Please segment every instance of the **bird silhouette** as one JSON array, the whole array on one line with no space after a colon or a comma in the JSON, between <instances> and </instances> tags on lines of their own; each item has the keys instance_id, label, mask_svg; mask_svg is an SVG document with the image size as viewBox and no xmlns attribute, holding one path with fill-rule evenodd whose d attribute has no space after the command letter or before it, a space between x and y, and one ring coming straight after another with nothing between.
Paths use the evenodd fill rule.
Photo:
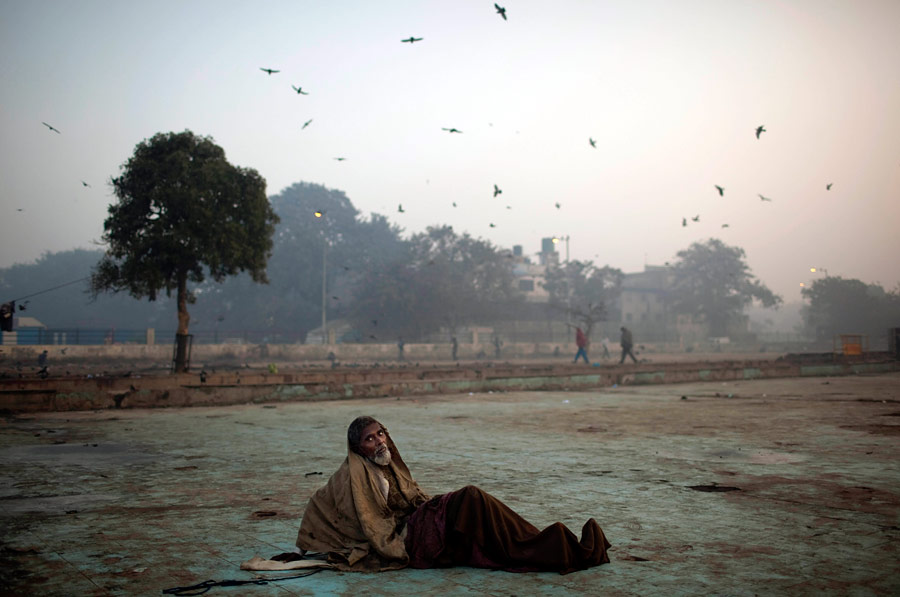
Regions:
<instances>
[{"instance_id":1,"label":"bird silhouette","mask_svg":"<svg viewBox=\"0 0 900 597\"><path fill-rule=\"evenodd\" d=\"M720 196L724 196L724 188L718 185L714 185L720 195Z\"/></svg>"},{"instance_id":2,"label":"bird silhouette","mask_svg":"<svg viewBox=\"0 0 900 597\"><path fill-rule=\"evenodd\" d=\"M348 158L342 157L335 157L334 160L339 161L344 161Z\"/></svg>"},{"instance_id":3,"label":"bird silhouette","mask_svg":"<svg viewBox=\"0 0 900 597\"><path fill-rule=\"evenodd\" d=\"M92 186L88 183L82 180L81 182L84 188L85 187L90 187Z\"/></svg>"},{"instance_id":4,"label":"bird silhouette","mask_svg":"<svg viewBox=\"0 0 900 597\"><path fill-rule=\"evenodd\" d=\"M560 203L558 202L556 202L555 205L556 209L560 209L561 207Z\"/></svg>"},{"instance_id":5,"label":"bird silhouette","mask_svg":"<svg viewBox=\"0 0 900 597\"><path fill-rule=\"evenodd\" d=\"M42 121L42 124L46 126L51 131L61 134L61 133L59 130L47 123Z\"/></svg>"},{"instance_id":6,"label":"bird silhouette","mask_svg":"<svg viewBox=\"0 0 900 597\"><path fill-rule=\"evenodd\" d=\"M767 132L763 125L761 125L756 128L756 138L759 139L762 132Z\"/></svg>"},{"instance_id":7,"label":"bird silhouette","mask_svg":"<svg viewBox=\"0 0 900 597\"><path fill-rule=\"evenodd\" d=\"M699 214L694 217L691 218L693 222L699 222L700 217Z\"/></svg>"},{"instance_id":8,"label":"bird silhouette","mask_svg":"<svg viewBox=\"0 0 900 597\"><path fill-rule=\"evenodd\" d=\"M457 207L457 203L455 202L452 203L452 204L454 208Z\"/></svg>"},{"instance_id":9,"label":"bird silhouette","mask_svg":"<svg viewBox=\"0 0 900 597\"><path fill-rule=\"evenodd\" d=\"M398 212L401 213L405 213L405 211L403 208L402 204L399 204L398 207Z\"/></svg>"},{"instance_id":10,"label":"bird silhouette","mask_svg":"<svg viewBox=\"0 0 900 597\"><path fill-rule=\"evenodd\" d=\"M493 223L490 223L489 226L490 228L494 228L497 226Z\"/></svg>"},{"instance_id":11,"label":"bird silhouette","mask_svg":"<svg viewBox=\"0 0 900 597\"><path fill-rule=\"evenodd\" d=\"M260 67L260 70L269 74L269 75L280 72L280 70L276 70L268 68L264 68Z\"/></svg>"},{"instance_id":12,"label":"bird silhouette","mask_svg":"<svg viewBox=\"0 0 900 597\"><path fill-rule=\"evenodd\" d=\"M592 147L595 148L596 148L596 142L593 138L589 138L589 142Z\"/></svg>"},{"instance_id":13,"label":"bird silhouette","mask_svg":"<svg viewBox=\"0 0 900 597\"><path fill-rule=\"evenodd\" d=\"M442 130L447 131L451 133L461 133L463 132L455 128L443 128L442 126Z\"/></svg>"},{"instance_id":14,"label":"bird silhouette","mask_svg":"<svg viewBox=\"0 0 900 597\"><path fill-rule=\"evenodd\" d=\"M768 198L760 194L758 194L758 195L762 201L772 202L771 201L773 200L770 198Z\"/></svg>"},{"instance_id":15,"label":"bird silhouette","mask_svg":"<svg viewBox=\"0 0 900 597\"><path fill-rule=\"evenodd\" d=\"M411 36L411 37L401 40L401 42L405 43L409 43L411 44L423 40L423 38L416 38Z\"/></svg>"},{"instance_id":16,"label":"bird silhouette","mask_svg":"<svg viewBox=\"0 0 900 597\"><path fill-rule=\"evenodd\" d=\"M302 91L302 87L292 86L294 85L290 86L298 93L296 94L305 95L309 95L309 93L307 92Z\"/></svg>"},{"instance_id":17,"label":"bird silhouette","mask_svg":"<svg viewBox=\"0 0 900 597\"><path fill-rule=\"evenodd\" d=\"M682 222L682 226L685 227L687 226L687 219L685 218L683 218Z\"/></svg>"},{"instance_id":18,"label":"bird silhouette","mask_svg":"<svg viewBox=\"0 0 900 597\"><path fill-rule=\"evenodd\" d=\"M722 228L729 228L729 224L726 223L721 225Z\"/></svg>"},{"instance_id":19,"label":"bird silhouette","mask_svg":"<svg viewBox=\"0 0 900 597\"><path fill-rule=\"evenodd\" d=\"M495 197L503 192L502 191L496 184L495 185L494 183L494 187L493 196Z\"/></svg>"},{"instance_id":20,"label":"bird silhouette","mask_svg":"<svg viewBox=\"0 0 900 597\"><path fill-rule=\"evenodd\" d=\"M301 128L301 130L307 128L307 126L313 122L313 119L310 119L304 123Z\"/></svg>"},{"instance_id":21,"label":"bird silhouette","mask_svg":"<svg viewBox=\"0 0 900 597\"><path fill-rule=\"evenodd\" d=\"M497 13L501 15L501 17L505 20L507 20L506 12L506 8L502 7L495 3L494 2L494 6L495 8Z\"/></svg>"},{"instance_id":22,"label":"bird silhouette","mask_svg":"<svg viewBox=\"0 0 900 597\"><path fill-rule=\"evenodd\" d=\"M828 183L826 186L826 190L831 190L833 183Z\"/></svg>"}]
</instances>

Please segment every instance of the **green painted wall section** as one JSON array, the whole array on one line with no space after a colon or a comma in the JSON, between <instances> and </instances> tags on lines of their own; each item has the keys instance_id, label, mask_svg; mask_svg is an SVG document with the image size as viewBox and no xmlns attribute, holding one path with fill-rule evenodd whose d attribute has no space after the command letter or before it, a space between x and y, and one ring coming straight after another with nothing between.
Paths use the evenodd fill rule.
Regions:
<instances>
[{"instance_id":1,"label":"green painted wall section","mask_svg":"<svg viewBox=\"0 0 900 597\"><path fill-rule=\"evenodd\" d=\"M758 368L743 368L743 379L758 379L763 377L763 372Z\"/></svg>"},{"instance_id":2,"label":"green painted wall section","mask_svg":"<svg viewBox=\"0 0 900 597\"><path fill-rule=\"evenodd\" d=\"M666 371L656 371L654 372L639 372L634 374L634 384L657 384L665 382L666 375Z\"/></svg>"}]
</instances>

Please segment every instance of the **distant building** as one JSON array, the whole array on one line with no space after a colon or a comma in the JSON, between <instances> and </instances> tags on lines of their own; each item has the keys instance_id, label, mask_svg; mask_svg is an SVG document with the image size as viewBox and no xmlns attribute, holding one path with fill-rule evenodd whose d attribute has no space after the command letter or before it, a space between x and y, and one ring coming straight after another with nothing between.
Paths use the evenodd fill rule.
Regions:
<instances>
[{"instance_id":1,"label":"distant building","mask_svg":"<svg viewBox=\"0 0 900 597\"><path fill-rule=\"evenodd\" d=\"M622 322L627 325L644 327L645 326L658 328L671 323L667 309L667 292L671 285L670 267L646 265L643 272L626 274L622 283L621 304Z\"/></svg>"},{"instance_id":2,"label":"distant building","mask_svg":"<svg viewBox=\"0 0 900 597\"><path fill-rule=\"evenodd\" d=\"M532 263L531 259L525 256L521 245L514 245L513 250L513 271L516 287L523 295L526 301L530 303L549 303L550 296L545 287L547 267L559 264L555 246L549 238L544 238L542 242L542 249L538 256L539 263Z\"/></svg>"},{"instance_id":3,"label":"distant building","mask_svg":"<svg viewBox=\"0 0 900 597\"><path fill-rule=\"evenodd\" d=\"M695 319L692 315L673 313L669 305L669 295L674 279L670 266L645 265L644 271L626 274L623 282L620 300L622 319L622 324L631 329L637 337L645 341L676 341L687 343L710 340L709 325L704 321ZM729 336L738 337L748 334L749 317L743 315L730 325L728 331Z\"/></svg>"}]
</instances>

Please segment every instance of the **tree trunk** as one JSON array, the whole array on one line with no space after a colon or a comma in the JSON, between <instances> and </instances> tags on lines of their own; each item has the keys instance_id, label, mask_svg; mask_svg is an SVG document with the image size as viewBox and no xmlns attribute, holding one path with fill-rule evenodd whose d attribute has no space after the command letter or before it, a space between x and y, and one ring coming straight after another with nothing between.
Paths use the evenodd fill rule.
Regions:
<instances>
[{"instance_id":1,"label":"tree trunk","mask_svg":"<svg viewBox=\"0 0 900 597\"><path fill-rule=\"evenodd\" d=\"M187 353L188 334L190 317L187 308L188 298L187 287L186 272L179 272L178 277L177 299L178 319L178 325L176 335L176 351L174 369L177 372L188 372Z\"/></svg>"}]
</instances>

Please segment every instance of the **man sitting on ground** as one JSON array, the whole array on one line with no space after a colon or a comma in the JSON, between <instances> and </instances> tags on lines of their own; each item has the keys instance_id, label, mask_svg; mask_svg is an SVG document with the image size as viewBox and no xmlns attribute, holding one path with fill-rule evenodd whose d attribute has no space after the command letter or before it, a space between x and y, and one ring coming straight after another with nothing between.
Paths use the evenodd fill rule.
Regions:
<instances>
[{"instance_id":1,"label":"man sitting on ground","mask_svg":"<svg viewBox=\"0 0 900 597\"><path fill-rule=\"evenodd\" d=\"M563 574L610 562L606 551L610 545L593 517L584 524L581 541L559 521L540 531L493 496L474 486L431 498L417 485L385 427L371 417L357 417L348 428L348 456L338 470L310 499L303 516L296 543L302 554L308 551L327 553L329 561L338 569L354 571L373 571L409 567L420 568L467 566L506 570L511 572L556 571Z\"/></svg>"}]
</instances>

